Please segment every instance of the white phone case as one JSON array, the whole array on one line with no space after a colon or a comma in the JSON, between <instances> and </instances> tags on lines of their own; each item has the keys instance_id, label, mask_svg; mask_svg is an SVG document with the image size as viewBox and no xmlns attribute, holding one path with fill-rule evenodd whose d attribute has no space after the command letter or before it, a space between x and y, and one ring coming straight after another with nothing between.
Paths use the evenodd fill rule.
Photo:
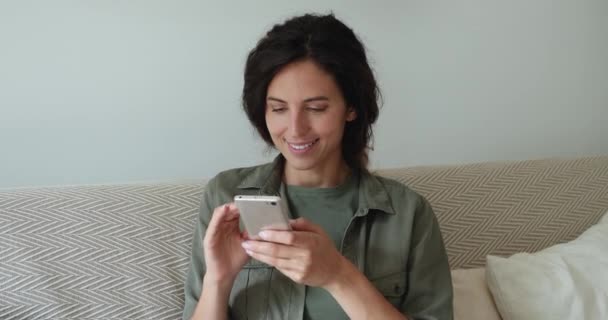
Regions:
<instances>
[{"instance_id":1,"label":"white phone case","mask_svg":"<svg viewBox=\"0 0 608 320\"><path fill-rule=\"evenodd\" d=\"M258 233L263 230L291 230L288 217L287 207L283 200L277 196L262 196L236 195L233 200L239 210L241 219L243 222L250 238L259 239Z\"/></svg>"}]
</instances>

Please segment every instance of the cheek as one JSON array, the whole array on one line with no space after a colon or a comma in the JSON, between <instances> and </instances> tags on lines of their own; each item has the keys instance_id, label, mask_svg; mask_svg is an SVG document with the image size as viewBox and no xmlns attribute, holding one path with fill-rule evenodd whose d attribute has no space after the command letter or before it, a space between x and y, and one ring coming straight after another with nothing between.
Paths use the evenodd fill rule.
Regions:
<instances>
[{"instance_id":1,"label":"cheek","mask_svg":"<svg viewBox=\"0 0 608 320\"><path fill-rule=\"evenodd\" d=\"M335 119L329 119L320 123L316 131L321 135L325 136L331 140L341 141L343 133L345 122L338 121L334 118Z\"/></svg>"},{"instance_id":2,"label":"cheek","mask_svg":"<svg viewBox=\"0 0 608 320\"><path fill-rule=\"evenodd\" d=\"M282 125L281 122L276 119L276 117L268 116L267 114L266 119L266 125L270 135L274 137L274 136L278 134L283 130L281 129Z\"/></svg>"}]
</instances>

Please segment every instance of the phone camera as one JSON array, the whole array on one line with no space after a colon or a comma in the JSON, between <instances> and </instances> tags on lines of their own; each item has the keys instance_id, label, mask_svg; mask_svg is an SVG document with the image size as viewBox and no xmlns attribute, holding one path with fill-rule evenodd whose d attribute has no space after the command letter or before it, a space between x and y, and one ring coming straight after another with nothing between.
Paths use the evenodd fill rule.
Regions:
<instances>
[{"instance_id":1,"label":"phone camera","mask_svg":"<svg viewBox=\"0 0 608 320\"><path fill-rule=\"evenodd\" d=\"M270 202L270 203L272 206L276 206L276 202L272 201L274 202Z\"/></svg>"}]
</instances>

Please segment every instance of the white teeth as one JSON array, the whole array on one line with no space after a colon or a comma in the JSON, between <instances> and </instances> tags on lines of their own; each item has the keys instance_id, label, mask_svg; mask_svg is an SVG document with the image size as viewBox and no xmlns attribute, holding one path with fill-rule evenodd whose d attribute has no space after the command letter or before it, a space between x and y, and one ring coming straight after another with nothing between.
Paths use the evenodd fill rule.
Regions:
<instances>
[{"instance_id":1,"label":"white teeth","mask_svg":"<svg viewBox=\"0 0 608 320\"><path fill-rule=\"evenodd\" d=\"M313 142L303 145L298 145L290 144L290 146L297 150L302 150L307 148L313 145L315 143Z\"/></svg>"}]
</instances>

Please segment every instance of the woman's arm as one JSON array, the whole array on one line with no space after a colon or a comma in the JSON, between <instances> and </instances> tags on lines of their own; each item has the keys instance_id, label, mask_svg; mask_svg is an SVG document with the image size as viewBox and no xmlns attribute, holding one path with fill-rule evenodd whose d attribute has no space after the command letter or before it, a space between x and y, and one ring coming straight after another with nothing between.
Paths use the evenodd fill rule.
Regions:
<instances>
[{"instance_id":1,"label":"woman's arm","mask_svg":"<svg viewBox=\"0 0 608 320\"><path fill-rule=\"evenodd\" d=\"M300 218L292 221L291 225L294 231L275 231L267 230L259 234L264 241L245 241L244 246L250 256L260 261L273 266L295 282L328 290L351 319L407 319L380 294L377 290L355 266L337 251L332 241L321 228L305 219Z\"/></svg>"},{"instance_id":2,"label":"woman's arm","mask_svg":"<svg viewBox=\"0 0 608 320\"><path fill-rule=\"evenodd\" d=\"M242 243L245 239L239 228L239 212L234 204L226 204L215 209L205 233L203 247L206 272L203 277L201 294L194 313L191 319L227 319L228 305L228 300L233 284L238 273L249 259L242 247Z\"/></svg>"},{"instance_id":3,"label":"woman's arm","mask_svg":"<svg viewBox=\"0 0 608 320\"><path fill-rule=\"evenodd\" d=\"M333 281L329 283L324 287L336 300L351 319L408 319L389 303L384 297L358 269L349 261L343 257L339 271Z\"/></svg>"},{"instance_id":4,"label":"woman's arm","mask_svg":"<svg viewBox=\"0 0 608 320\"><path fill-rule=\"evenodd\" d=\"M220 282L204 277L201 295L193 315L191 319L209 319L228 320L228 300L234 280L230 281Z\"/></svg>"},{"instance_id":5,"label":"woman's arm","mask_svg":"<svg viewBox=\"0 0 608 320\"><path fill-rule=\"evenodd\" d=\"M191 262L185 287L185 303L183 315L183 320L196 319L228 319L228 302L232 286L239 272L249 258L240 245L246 239L244 234L240 232L239 223L239 212L234 204L227 204L213 208L218 204L213 194L216 188L215 179L211 179L204 193L193 241Z\"/></svg>"}]
</instances>

